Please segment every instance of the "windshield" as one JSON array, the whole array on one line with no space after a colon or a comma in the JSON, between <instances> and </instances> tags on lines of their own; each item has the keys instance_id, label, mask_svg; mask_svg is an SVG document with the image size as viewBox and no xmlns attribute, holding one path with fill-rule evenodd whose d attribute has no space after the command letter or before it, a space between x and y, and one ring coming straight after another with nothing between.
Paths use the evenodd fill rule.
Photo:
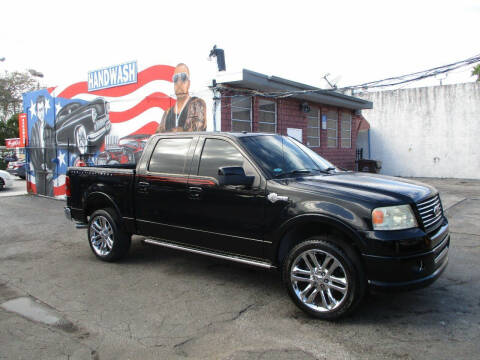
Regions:
<instances>
[{"instance_id":1,"label":"windshield","mask_svg":"<svg viewBox=\"0 0 480 360\"><path fill-rule=\"evenodd\" d=\"M257 136L251 136L239 138L249 152L268 175L270 177L284 177L288 175L301 174L305 174L317 172L327 172L331 170L336 170L335 166L299 142L288 137L276 135L261 135Z\"/></svg>"}]
</instances>

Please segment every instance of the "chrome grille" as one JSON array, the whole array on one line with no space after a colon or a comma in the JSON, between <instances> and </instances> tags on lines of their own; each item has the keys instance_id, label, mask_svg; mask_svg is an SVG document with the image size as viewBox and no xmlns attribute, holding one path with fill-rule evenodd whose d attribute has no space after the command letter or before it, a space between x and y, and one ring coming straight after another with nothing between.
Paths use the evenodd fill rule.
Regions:
<instances>
[{"instance_id":1,"label":"chrome grille","mask_svg":"<svg viewBox=\"0 0 480 360\"><path fill-rule=\"evenodd\" d=\"M442 219L443 215L443 208L440 199L439 195L436 196L427 200L417 203L417 207L424 226L426 228L433 226L438 223Z\"/></svg>"}]
</instances>

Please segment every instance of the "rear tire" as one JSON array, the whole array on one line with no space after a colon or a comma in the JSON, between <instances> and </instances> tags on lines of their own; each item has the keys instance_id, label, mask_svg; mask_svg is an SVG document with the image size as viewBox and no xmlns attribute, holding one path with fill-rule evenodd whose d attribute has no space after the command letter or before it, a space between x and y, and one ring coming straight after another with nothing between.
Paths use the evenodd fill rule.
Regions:
<instances>
[{"instance_id":1,"label":"rear tire","mask_svg":"<svg viewBox=\"0 0 480 360\"><path fill-rule=\"evenodd\" d=\"M131 236L123 232L121 229L119 218L114 209L108 208L106 209L96 210L90 217L88 229L88 236L89 244L94 254L103 261L112 262L118 260L126 255L130 247L131 241Z\"/></svg>"},{"instance_id":2,"label":"rear tire","mask_svg":"<svg viewBox=\"0 0 480 360\"><path fill-rule=\"evenodd\" d=\"M365 278L362 266L357 256L353 255L353 251L345 251L325 236L316 236L300 243L291 250L283 264L282 279L289 295L297 306L306 313L314 317L327 320L334 320L347 315L355 309L364 297L366 286Z\"/></svg>"}]
</instances>

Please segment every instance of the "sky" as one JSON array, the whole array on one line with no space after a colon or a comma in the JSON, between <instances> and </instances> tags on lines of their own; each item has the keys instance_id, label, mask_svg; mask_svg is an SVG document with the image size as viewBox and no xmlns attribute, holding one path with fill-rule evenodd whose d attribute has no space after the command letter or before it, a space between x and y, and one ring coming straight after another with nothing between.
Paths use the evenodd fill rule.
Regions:
<instances>
[{"instance_id":1,"label":"sky","mask_svg":"<svg viewBox=\"0 0 480 360\"><path fill-rule=\"evenodd\" d=\"M5 61L0 63L0 71L35 69L44 74L41 85L54 86L87 80L88 71L137 59L139 70L155 64L175 65L183 61L190 66L193 83L206 85L215 72L216 64L207 60L210 50L215 44L225 50L227 72L236 72L243 68L325 88L325 74L340 87L411 73L469 58L480 53L478 38L480 19L480 0L432 1L367 1L279 1L157 1L29 1L3 1L0 46L0 58L5 56ZM413 84L419 86L466 82L476 80L470 74L473 67L467 67L436 79Z\"/></svg>"}]
</instances>

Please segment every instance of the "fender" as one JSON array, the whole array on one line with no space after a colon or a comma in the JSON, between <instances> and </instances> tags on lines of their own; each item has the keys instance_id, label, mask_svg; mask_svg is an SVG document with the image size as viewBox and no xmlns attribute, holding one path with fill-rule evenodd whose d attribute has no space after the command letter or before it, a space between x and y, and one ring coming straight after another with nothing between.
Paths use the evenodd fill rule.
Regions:
<instances>
[{"instance_id":1,"label":"fender","mask_svg":"<svg viewBox=\"0 0 480 360\"><path fill-rule=\"evenodd\" d=\"M269 252L268 257L272 259L276 259L282 240L287 233L292 229L303 224L310 224L314 223L323 224L327 224L350 238L358 249L361 251L366 248L366 242L357 230L342 220L330 215L310 213L308 214L301 214L287 220L274 232L272 238L273 240L271 249Z\"/></svg>"},{"instance_id":2,"label":"fender","mask_svg":"<svg viewBox=\"0 0 480 360\"><path fill-rule=\"evenodd\" d=\"M122 215L118 206L112 198L111 196L103 192L99 191L94 191L90 193L89 192L85 192L84 197L84 211L86 212L88 205L89 201L96 199L100 199L104 200L110 204L115 210L121 219Z\"/></svg>"}]
</instances>

